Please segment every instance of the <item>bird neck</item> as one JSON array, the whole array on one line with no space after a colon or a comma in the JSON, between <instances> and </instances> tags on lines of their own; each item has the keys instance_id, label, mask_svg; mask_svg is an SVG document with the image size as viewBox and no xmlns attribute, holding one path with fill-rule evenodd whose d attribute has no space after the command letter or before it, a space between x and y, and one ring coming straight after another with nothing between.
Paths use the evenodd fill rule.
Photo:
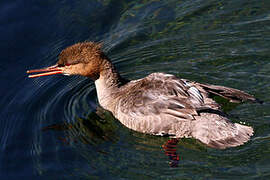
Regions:
<instances>
[{"instance_id":1,"label":"bird neck","mask_svg":"<svg viewBox=\"0 0 270 180\"><path fill-rule=\"evenodd\" d=\"M112 111L114 107L113 106L113 99L115 99L115 96L119 90L119 89L126 81L122 78L113 65L109 60L104 60L102 64L101 73L100 71L99 78L95 80L95 85L96 87L99 104L104 108L108 110Z\"/></svg>"},{"instance_id":2,"label":"bird neck","mask_svg":"<svg viewBox=\"0 0 270 180\"><path fill-rule=\"evenodd\" d=\"M100 68L100 72L99 77L100 81L102 79L104 82L106 86L106 88L113 88L120 87L122 83L123 78L120 75L117 71L116 69L109 59L104 59L103 63L102 64L102 68Z\"/></svg>"}]
</instances>

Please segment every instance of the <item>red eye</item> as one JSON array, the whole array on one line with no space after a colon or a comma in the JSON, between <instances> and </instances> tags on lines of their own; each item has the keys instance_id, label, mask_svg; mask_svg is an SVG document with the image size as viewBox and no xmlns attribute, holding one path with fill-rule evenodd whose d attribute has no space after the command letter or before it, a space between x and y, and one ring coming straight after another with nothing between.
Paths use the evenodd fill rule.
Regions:
<instances>
[{"instance_id":1,"label":"red eye","mask_svg":"<svg viewBox=\"0 0 270 180\"><path fill-rule=\"evenodd\" d=\"M66 63L65 66L69 66L71 65Z\"/></svg>"}]
</instances>

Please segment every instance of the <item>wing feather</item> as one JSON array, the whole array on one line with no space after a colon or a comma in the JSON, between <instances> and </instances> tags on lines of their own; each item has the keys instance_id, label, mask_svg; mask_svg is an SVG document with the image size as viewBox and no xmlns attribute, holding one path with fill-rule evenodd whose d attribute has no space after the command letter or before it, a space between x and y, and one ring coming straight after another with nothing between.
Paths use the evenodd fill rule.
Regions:
<instances>
[{"instance_id":1,"label":"wing feather","mask_svg":"<svg viewBox=\"0 0 270 180\"><path fill-rule=\"evenodd\" d=\"M133 88L127 88L130 92L126 92L124 96L122 96L117 106L116 117L125 125L134 130L153 134L161 132L165 134L173 134L182 129L179 129L180 125L178 125L177 129L173 127L175 123L189 123L194 120L194 116L198 115L197 110L204 106L204 101L203 96L197 88L187 81L179 79L172 75L168 75L161 73L154 73L141 80L135 82ZM186 128L190 127L187 125L182 125L182 127ZM132 87L132 82L128 84ZM183 132L188 131L184 129Z\"/></svg>"}]
</instances>

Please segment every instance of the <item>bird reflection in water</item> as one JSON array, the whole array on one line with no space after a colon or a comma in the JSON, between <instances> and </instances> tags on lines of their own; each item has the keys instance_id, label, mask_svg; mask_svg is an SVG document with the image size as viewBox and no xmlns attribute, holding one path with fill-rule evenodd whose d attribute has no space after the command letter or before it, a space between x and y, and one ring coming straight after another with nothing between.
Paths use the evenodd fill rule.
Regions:
<instances>
[{"instance_id":1,"label":"bird reflection in water","mask_svg":"<svg viewBox=\"0 0 270 180\"><path fill-rule=\"evenodd\" d=\"M55 131L62 131L66 132L65 137L57 137L61 142L68 145L80 143L87 144L95 145L107 141L116 142L118 138L116 134L117 124L114 120L109 112L99 107L98 107L96 112L92 112L85 118L77 118L76 123L68 123L52 124L41 129L45 132L50 130ZM170 167L177 167L179 163L179 156L176 151L176 147L179 140L177 139L168 139L162 146L163 151L164 149L165 155L169 157L170 163L169 162ZM97 152L104 154L109 154L103 150L96 149Z\"/></svg>"},{"instance_id":2,"label":"bird reflection in water","mask_svg":"<svg viewBox=\"0 0 270 180\"><path fill-rule=\"evenodd\" d=\"M92 112L86 117L88 118L77 118L76 122L74 123L69 123L55 124L47 126L43 128L42 127L42 131L46 131L50 130L57 131L65 131L66 135L66 137L62 137L58 138L60 140L65 143L69 144L74 143L92 144L93 145L101 143L105 141L117 142L117 136L115 136L116 123L112 122L114 120L110 114L104 110L98 107L96 112ZM106 117L109 116L111 117Z\"/></svg>"}]
</instances>

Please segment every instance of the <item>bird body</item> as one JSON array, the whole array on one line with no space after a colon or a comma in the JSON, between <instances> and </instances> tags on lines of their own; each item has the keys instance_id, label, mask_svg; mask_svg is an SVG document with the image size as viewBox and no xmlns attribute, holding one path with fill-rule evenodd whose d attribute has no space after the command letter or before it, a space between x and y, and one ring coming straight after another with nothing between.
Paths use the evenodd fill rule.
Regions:
<instances>
[{"instance_id":1,"label":"bird body","mask_svg":"<svg viewBox=\"0 0 270 180\"><path fill-rule=\"evenodd\" d=\"M226 115L222 111L220 105L210 98L210 95L217 95L230 100L231 102L254 101L258 101L253 96L239 90L222 86L203 84L183 79L178 78L174 75L162 73L153 73L144 78L130 81L122 78L106 55L101 50L101 46L95 43L89 42L75 44L67 48L61 52L58 63L48 68L37 70L31 70L27 73L40 72L47 72L42 74L31 75L28 77L37 77L45 75L58 74L77 74L89 77L95 81L99 104L105 109L111 112L122 124L131 129L140 132L155 135L168 135L175 138L191 137L199 140L203 143L210 147L222 149L229 147L239 146L249 140L253 133L252 127L230 122Z\"/></svg>"}]
</instances>

